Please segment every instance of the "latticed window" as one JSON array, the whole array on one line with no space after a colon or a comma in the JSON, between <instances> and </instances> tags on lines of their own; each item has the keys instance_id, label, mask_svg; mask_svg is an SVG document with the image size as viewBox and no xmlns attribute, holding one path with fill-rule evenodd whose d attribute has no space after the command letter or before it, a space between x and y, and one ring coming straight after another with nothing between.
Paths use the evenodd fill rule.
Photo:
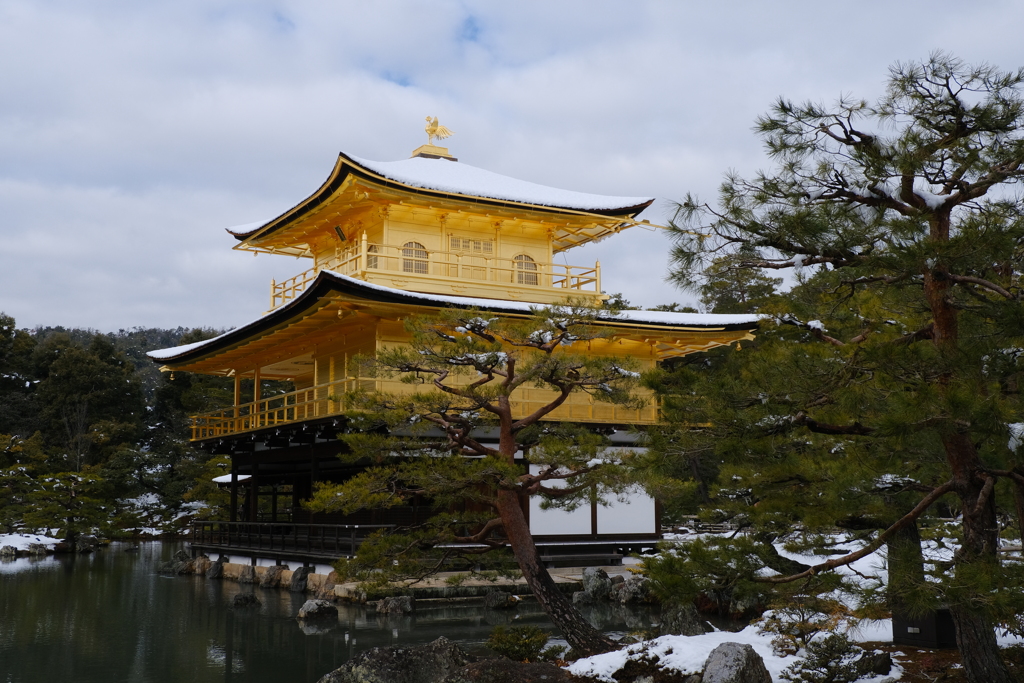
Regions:
<instances>
[{"instance_id":1,"label":"latticed window","mask_svg":"<svg viewBox=\"0 0 1024 683\"><path fill-rule=\"evenodd\" d=\"M379 268L378 246L374 245L369 245L367 248L367 269L375 269Z\"/></svg>"},{"instance_id":2,"label":"latticed window","mask_svg":"<svg viewBox=\"0 0 1024 683\"><path fill-rule=\"evenodd\" d=\"M402 252L402 271L411 273L422 274L428 274L428 253L423 245L417 242L408 242L403 245Z\"/></svg>"},{"instance_id":3,"label":"latticed window","mask_svg":"<svg viewBox=\"0 0 1024 683\"><path fill-rule=\"evenodd\" d=\"M457 252L465 252L490 256L493 253L493 241L489 240L472 239L455 236L450 236L450 251Z\"/></svg>"},{"instance_id":4,"label":"latticed window","mask_svg":"<svg viewBox=\"0 0 1024 683\"><path fill-rule=\"evenodd\" d=\"M538 285L539 282L537 265L533 258L525 254L521 254L514 257L514 261L516 270L516 283L522 285Z\"/></svg>"}]
</instances>

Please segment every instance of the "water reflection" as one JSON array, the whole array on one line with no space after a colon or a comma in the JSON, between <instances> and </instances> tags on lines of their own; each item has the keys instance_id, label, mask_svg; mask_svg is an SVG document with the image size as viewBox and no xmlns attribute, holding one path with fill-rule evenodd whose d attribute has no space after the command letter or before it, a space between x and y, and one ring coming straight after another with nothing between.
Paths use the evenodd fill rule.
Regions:
<instances>
[{"instance_id":1,"label":"water reflection","mask_svg":"<svg viewBox=\"0 0 1024 683\"><path fill-rule=\"evenodd\" d=\"M360 606L340 605L337 620L300 623L295 617L305 599L304 595L194 577L162 577L154 569L178 548L172 544L147 544L138 552L127 552L117 544L97 554L31 560L24 558L0 566L0 682L33 683L48 681L161 683L231 681L312 683L359 652L377 646L426 643L443 634L472 651L484 652L483 643L495 625L529 623L555 631L535 602L528 601L509 611L486 610L480 603L432 605L421 603L415 615L379 615ZM650 627L652 614L647 610L627 610L618 606L598 605L588 610L587 617L604 631L618 633ZM231 608L235 594L253 589L262 603L259 607Z\"/></svg>"}]
</instances>

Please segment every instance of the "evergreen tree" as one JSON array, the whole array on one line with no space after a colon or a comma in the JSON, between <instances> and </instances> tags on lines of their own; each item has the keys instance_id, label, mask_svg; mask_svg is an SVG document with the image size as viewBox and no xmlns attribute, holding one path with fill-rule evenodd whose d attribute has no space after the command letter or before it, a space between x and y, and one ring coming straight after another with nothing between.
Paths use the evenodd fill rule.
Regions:
<instances>
[{"instance_id":1,"label":"evergreen tree","mask_svg":"<svg viewBox=\"0 0 1024 683\"><path fill-rule=\"evenodd\" d=\"M741 381L757 383L761 397L737 387L735 403L715 424L735 418L735 434L747 428L754 437L773 432L785 455L804 449L817 465L804 479L847 481L845 500L840 485L819 488L838 502L863 499L867 518L886 495L865 490L870 480L877 490L890 485L903 515L872 540L862 553L877 549L943 499L961 515L961 538L941 589L952 613L966 674L971 682L1009 683L1012 679L1000 657L993 626L1014 621L1014 598L1020 596L1019 564L1000 560L996 501L1024 485L1024 475L1008 445L1008 424L1019 421L1019 349L1024 347L1024 312L1020 279L1024 240L1024 205L1014 186L1024 174L1024 104L1019 93L1024 70L1006 74L990 66L970 67L947 55L937 53L924 63L893 66L887 92L875 105L843 97L834 107L780 101L756 126L777 166L750 179L727 176L717 208L688 197L676 215L675 281L697 289L711 260L728 254L739 268L813 272L813 306L802 316L780 317L780 339L786 326L806 339L805 344L777 344ZM772 580L778 584L826 572L862 556L859 552ZM803 514L835 515L824 502L805 496ZM781 359L786 375L772 377L771 361ZM781 455L767 448L761 458L768 467ZM864 454L862 459L845 457L852 448Z\"/></svg>"},{"instance_id":2,"label":"evergreen tree","mask_svg":"<svg viewBox=\"0 0 1024 683\"><path fill-rule=\"evenodd\" d=\"M419 496L433 504L437 513L426 523L399 533L381 534L362 545L354 562L340 567L345 573L385 580L403 576L418 577L441 568L450 555L471 555L508 547L537 599L577 654L608 650L614 645L587 622L559 590L541 562L522 508L532 496L541 496L548 505L570 509L590 502L593 496L622 494L632 481L621 455L605 449L602 436L570 427L544 427L540 421L578 391L604 402L640 406L630 391L640 378L629 358L618 359L577 352L573 346L598 340L604 333L595 326L595 310L573 304L540 310L527 320L491 318L477 311L446 310L434 318L412 318L405 324L412 337L411 345L379 352L371 368L384 376L396 375L424 389L413 394L371 395L360 399L369 412L352 424L352 432L342 436L352 450L343 459L373 464L343 485L318 487L310 505L314 509L350 513L363 508L389 508ZM543 400L517 407L513 392L546 390ZM483 429L493 429L499 440L495 447L479 440ZM515 454L528 450L529 469Z\"/></svg>"}]
</instances>

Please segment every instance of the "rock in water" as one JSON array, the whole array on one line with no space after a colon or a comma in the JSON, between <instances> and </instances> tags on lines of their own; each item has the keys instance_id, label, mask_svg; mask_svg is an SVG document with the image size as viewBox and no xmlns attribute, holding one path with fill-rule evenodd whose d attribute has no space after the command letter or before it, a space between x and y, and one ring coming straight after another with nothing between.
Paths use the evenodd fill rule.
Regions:
<instances>
[{"instance_id":1,"label":"rock in water","mask_svg":"<svg viewBox=\"0 0 1024 683\"><path fill-rule=\"evenodd\" d=\"M376 606L376 612L390 614L407 614L415 611L415 604L412 596L395 596L385 598L379 601Z\"/></svg>"},{"instance_id":2,"label":"rock in water","mask_svg":"<svg viewBox=\"0 0 1024 683\"><path fill-rule=\"evenodd\" d=\"M321 678L318 683L442 683L450 675L473 661L467 653L446 638L442 637L426 645L406 648L400 647L374 648L358 655L341 667Z\"/></svg>"},{"instance_id":3,"label":"rock in water","mask_svg":"<svg viewBox=\"0 0 1024 683\"><path fill-rule=\"evenodd\" d=\"M750 645L731 642L726 642L716 647L709 655L705 663L702 683L771 683L772 679L765 666L762 659Z\"/></svg>"},{"instance_id":4,"label":"rock in water","mask_svg":"<svg viewBox=\"0 0 1024 683\"><path fill-rule=\"evenodd\" d=\"M289 588L290 592L305 592L307 587L307 577L313 572L313 568L307 567L301 567L294 570Z\"/></svg>"},{"instance_id":5,"label":"rock in water","mask_svg":"<svg viewBox=\"0 0 1024 683\"><path fill-rule=\"evenodd\" d=\"M17 553L17 549L13 546L9 545L4 545L6 546L0 547L0 557L11 558L16 557Z\"/></svg>"},{"instance_id":6,"label":"rock in water","mask_svg":"<svg viewBox=\"0 0 1024 683\"><path fill-rule=\"evenodd\" d=\"M514 608L520 599L508 592L495 590L487 593L484 599L484 604L485 608L494 609L505 609Z\"/></svg>"},{"instance_id":7,"label":"rock in water","mask_svg":"<svg viewBox=\"0 0 1024 683\"><path fill-rule=\"evenodd\" d=\"M332 617L337 618L338 612L337 607L329 601L320 599L312 599L306 601L299 610L297 618L302 619L314 619L326 617Z\"/></svg>"},{"instance_id":8,"label":"rock in water","mask_svg":"<svg viewBox=\"0 0 1024 683\"><path fill-rule=\"evenodd\" d=\"M284 571L284 567L279 565L268 567L259 583L261 588L275 588L280 585L281 575Z\"/></svg>"},{"instance_id":9,"label":"rock in water","mask_svg":"<svg viewBox=\"0 0 1024 683\"><path fill-rule=\"evenodd\" d=\"M712 631L699 616L694 605L672 606L665 606L662 611L662 618L659 631L663 635L678 635L691 636L700 635Z\"/></svg>"},{"instance_id":10,"label":"rock in water","mask_svg":"<svg viewBox=\"0 0 1024 683\"><path fill-rule=\"evenodd\" d=\"M651 602L652 598L649 587L649 580L643 576L631 576L623 582L621 589L617 590L618 599L622 604Z\"/></svg>"},{"instance_id":11,"label":"rock in water","mask_svg":"<svg viewBox=\"0 0 1024 683\"><path fill-rule=\"evenodd\" d=\"M593 605L595 601L594 597L589 593L585 591L575 591L572 595L572 601L574 605Z\"/></svg>"},{"instance_id":12,"label":"rock in water","mask_svg":"<svg viewBox=\"0 0 1024 683\"><path fill-rule=\"evenodd\" d=\"M603 600L608 598L611 590L612 584L611 580L602 568L588 567L583 572L582 578L583 590L595 600Z\"/></svg>"},{"instance_id":13,"label":"rock in water","mask_svg":"<svg viewBox=\"0 0 1024 683\"><path fill-rule=\"evenodd\" d=\"M253 584L257 582L256 567L251 565L244 565L241 570L238 579L238 583L243 584Z\"/></svg>"},{"instance_id":14,"label":"rock in water","mask_svg":"<svg viewBox=\"0 0 1024 683\"><path fill-rule=\"evenodd\" d=\"M262 603L261 602L254 593L240 593L235 595L232 604L236 608L260 607Z\"/></svg>"},{"instance_id":15,"label":"rock in water","mask_svg":"<svg viewBox=\"0 0 1024 683\"><path fill-rule=\"evenodd\" d=\"M226 561L223 557L209 565L205 574L208 579L223 579L223 568Z\"/></svg>"},{"instance_id":16,"label":"rock in water","mask_svg":"<svg viewBox=\"0 0 1024 683\"><path fill-rule=\"evenodd\" d=\"M47 554L47 545L40 543L30 543L28 546L28 554L32 556L42 556Z\"/></svg>"}]
</instances>

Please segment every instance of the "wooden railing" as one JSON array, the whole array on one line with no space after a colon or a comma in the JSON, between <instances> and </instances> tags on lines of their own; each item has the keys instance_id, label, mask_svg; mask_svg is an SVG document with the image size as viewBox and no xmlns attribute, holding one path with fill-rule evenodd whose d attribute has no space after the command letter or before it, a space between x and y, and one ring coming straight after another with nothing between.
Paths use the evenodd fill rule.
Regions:
<instances>
[{"instance_id":1,"label":"wooden railing","mask_svg":"<svg viewBox=\"0 0 1024 683\"><path fill-rule=\"evenodd\" d=\"M340 414L345 411L344 400L345 393L360 388L371 390L377 388L375 380L348 377L335 381L269 397L216 411L191 417L191 440L206 439Z\"/></svg>"},{"instance_id":2,"label":"wooden railing","mask_svg":"<svg viewBox=\"0 0 1024 683\"><path fill-rule=\"evenodd\" d=\"M380 529L393 529L395 525L344 525L243 522L192 522L190 540L193 545L250 551L261 551L269 554L278 553L303 554L332 557L351 556L368 535Z\"/></svg>"},{"instance_id":3,"label":"wooden railing","mask_svg":"<svg viewBox=\"0 0 1024 683\"><path fill-rule=\"evenodd\" d=\"M507 286L565 290L565 295L581 294L601 295L600 263L591 267L533 261L525 261L469 252L419 251L396 245L375 244L362 240L318 263L315 267L280 282L272 279L270 290L270 306L272 310L291 301L307 288L321 270L328 270L363 279L370 274L383 272L436 282L459 283L473 282Z\"/></svg>"},{"instance_id":4,"label":"wooden railing","mask_svg":"<svg viewBox=\"0 0 1024 683\"><path fill-rule=\"evenodd\" d=\"M411 393L421 387L399 381L348 377L339 380L261 399L225 409L191 417L191 440L202 440L338 415L346 410L344 393L359 389L371 391L385 391L400 394ZM571 394L568 400L543 418L549 420L615 424L656 424L659 419L659 409L653 400L644 408L634 409L596 401L585 392ZM512 394L512 407L516 417L525 416L550 403L556 396L555 392L545 389L525 387Z\"/></svg>"}]
</instances>

